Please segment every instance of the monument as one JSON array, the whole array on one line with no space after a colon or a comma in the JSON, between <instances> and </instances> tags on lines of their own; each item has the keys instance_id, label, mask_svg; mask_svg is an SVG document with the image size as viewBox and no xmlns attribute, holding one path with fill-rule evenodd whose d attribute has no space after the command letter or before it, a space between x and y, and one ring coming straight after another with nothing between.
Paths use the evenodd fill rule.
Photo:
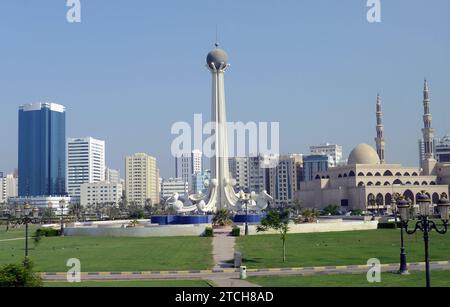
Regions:
<instances>
[{"instance_id":1,"label":"monument","mask_svg":"<svg viewBox=\"0 0 450 307\"><path fill-rule=\"evenodd\" d=\"M194 195L190 195L188 200L182 200L177 193L167 200L166 204L173 207L178 213L198 212L203 213L211 213L221 209L226 209L230 211L237 212L242 210L245 203L247 210L258 211L264 210L273 199L264 191L258 195L254 192L248 193L244 199L242 191L236 193L234 188L235 184L235 180L231 177L229 166L228 130L226 111L224 76L229 67L228 56L226 52L216 43L214 48L207 56L206 65L212 76L212 89L211 120L214 127L212 133L214 140L213 150L214 154L210 161L211 173L211 179L208 183L208 191L207 195L198 194Z\"/></svg>"}]
</instances>

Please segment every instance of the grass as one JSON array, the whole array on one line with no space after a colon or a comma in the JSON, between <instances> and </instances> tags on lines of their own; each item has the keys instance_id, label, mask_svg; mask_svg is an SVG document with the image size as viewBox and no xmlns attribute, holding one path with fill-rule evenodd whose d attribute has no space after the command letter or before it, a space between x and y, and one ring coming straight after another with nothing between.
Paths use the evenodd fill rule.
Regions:
<instances>
[{"instance_id":1,"label":"grass","mask_svg":"<svg viewBox=\"0 0 450 307\"><path fill-rule=\"evenodd\" d=\"M197 270L208 269L212 267L212 247L210 238L190 237L133 238L91 237L52 237L44 238L36 247L31 239L29 254L35 265L35 269L40 272L65 272L69 269L66 265L67 259L76 258L81 261L81 272L145 271L176 270ZM0 265L11 263L19 263L24 256L24 240L20 241L8 241L0 242Z\"/></svg>"},{"instance_id":2,"label":"grass","mask_svg":"<svg viewBox=\"0 0 450 307\"><path fill-rule=\"evenodd\" d=\"M266 287L425 287L425 272L420 272L405 276L392 273L384 273L382 274L380 283L369 283L366 278L366 274L350 275L326 275L310 276L264 277L252 277L247 279L251 282ZM450 287L450 271L431 271L431 283L433 287Z\"/></svg>"},{"instance_id":3,"label":"grass","mask_svg":"<svg viewBox=\"0 0 450 307\"><path fill-rule=\"evenodd\" d=\"M10 228L8 232L6 232L6 225L2 225L1 227L0 225L0 241L4 240L20 238L25 238L25 225L21 225L20 228L14 229ZM34 225L29 225L29 235L33 235L38 226Z\"/></svg>"},{"instance_id":4,"label":"grass","mask_svg":"<svg viewBox=\"0 0 450 307\"><path fill-rule=\"evenodd\" d=\"M287 240L287 261L282 263L282 242L279 235L267 235L243 237L238 238L236 249L242 252L244 257L244 264L249 268L273 268L348 265L362 265L372 258L378 258L382 264L399 263L400 243L400 230L371 230L363 231L328 233L296 234L289 234ZM431 261L450 261L450 235L439 235L433 232L430 237L430 253ZM405 245L408 262L424 262L424 245L422 233L413 236L405 235Z\"/></svg>"},{"instance_id":5,"label":"grass","mask_svg":"<svg viewBox=\"0 0 450 307\"><path fill-rule=\"evenodd\" d=\"M150 281L100 281L102 282L91 281L78 283L56 282L45 282L44 285L46 287L183 287L193 287L197 288L210 286L206 281L200 280L152 280Z\"/></svg>"}]
</instances>

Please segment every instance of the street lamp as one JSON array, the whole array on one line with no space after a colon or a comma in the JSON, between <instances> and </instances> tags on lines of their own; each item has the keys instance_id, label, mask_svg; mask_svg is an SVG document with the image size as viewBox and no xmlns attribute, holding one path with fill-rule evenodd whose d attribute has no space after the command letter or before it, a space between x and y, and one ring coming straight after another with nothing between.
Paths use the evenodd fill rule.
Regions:
<instances>
[{"instance_id":1,"label":"street lamp","mask_svg":"<svg viewBox=\"0 0 450 307\"><path fill-rule=\"evenodd\" d=\"M425 247L426 280L426 286L431 288L430 275L429 243L429 233L433 230L442 235L446 234L448 230L449 214L449 201L445 198L441 198L438 205L440 216L443 223L443 229L440 229L435 222L429 219L432 214L432 204L430 197L423 190L422 193L418 195L417 200L419 207L418 221L416 223L413 230L408 230L409 214L410 205L400 208L400 215L402 223L405 228L406 233L410 235L415 234L419 230L423 232Z\"/></svg>"},{"instance_id":2,"label":"street lamp","mask_svg":"<svg viewBox=\"0 0 450 307\"><path fill-rule=\"evenodd\" d=\"M59 203L60 207L60 224L60 236L63 237L64 235L64 220L63 218L64 210L66 202L65 200L61 200Z\"/></svg>"},{"instance_id":3,"label":"street lamp","mask_svg":"<svg viewBox=\"0 0 450 307\"><path fill-rule=\"evenodd\" d=\"M248 203L251 201L256 199L256 193L254 192L248 193L241 190L239 193L239 198L241 202L245 204L245 217L246 215L245 222L245 235L247 236L249 235L248 222Z\"/></svg>"},{"instance_id":4,"label":"street lamp","mask_svg":"<svg viewBox=\"0 0 450 307\"><path fill-rule=\"evenodd\" d=\"M11 216L11 211L7 208L6 208L2 211L4 218L5 216L7 220L6 231L7 232L9 231L9 227Z\"/></svg>"},{"instance_id":5,"label":"street lamp","mask_svg":"<svg viewBox=\"0 0 450 307\"><path fill-rule=\"evenodd\" d=\"M239 198L241 202L245 204L245 236L248 236L249 231L248 230L248 203L249 199L248 194L246 194L242 189L239 193Z\"/></svg>"},{"instance_id":6,"label":"street lamp","mask_svg":"<svg viewBox=\"0 0 450 307\"><path fill-rule=\"evenodd\" d=\"M15 215L16 219L20 220L24 223L25 223L26 228L25 249L25 257L28 257L28 224L33 222L33 220L37 219L39 214L39 210L36 208L32 208L30 204L27 203L24 205L23 212L18 206L15 211Z\"/></svg>"},{"instance_id":7,"label":"street lamp","mask_svg":"<svg viewBox=\"0 0 450 307\"><path fill-rule=\"evenodd\" d=\"M400 265L399 274L404 275L409 275L405 250L404 243L404 230L403 223L401 223L401 244L400 261ZM407 200L406 200L402 197L400 197L397 201L396 205L395 222L397 225L397 216L399 213L405 215L403 216L407 217L409 208L410 208L411 203ZM403 220L402 216L400 219Z\"/></svg>"}]
</instances>

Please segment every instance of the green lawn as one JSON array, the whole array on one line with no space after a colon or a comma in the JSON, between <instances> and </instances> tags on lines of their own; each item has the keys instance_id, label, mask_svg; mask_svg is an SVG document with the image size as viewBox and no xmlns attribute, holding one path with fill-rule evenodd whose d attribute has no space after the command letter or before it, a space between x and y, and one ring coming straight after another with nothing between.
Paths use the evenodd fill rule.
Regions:
<instances>
[{"instance_id":1,"label":"green lawn","mask_svg":"<svg viewBox=\"0 0 450 307\"><path fill-rule=\"evenodd\" d=\"M36 270L42 272L67 272L66 261L71 258L78 258L81 262L81 268L82 272L123 271L148 271L171 270L195 270L208 269L212 267L212 247L210 238L190 237L133 238L89 237L56 237L52 238L43 238L40 244L35 248L33 241L30 241L30 258L34 261ZM21 241L8 241L0 242L0 265L10 263L19 263L24 256L24 240Z\"/></svg>"},{"instance_id":2,"label":"green lawn","mask_svg":"<svg viewBox=\"0 0 450 307\"><path fill-rule=\"evenodd\" d=\"M201 280L153 280L149 281L109 281L95 282L93 281L77 283L57 282L48 282L44 283L44 287L193 287L197 288L202 287L207 287L211 286L205 281Z\"/></svg>"},{"instance_id":3,"label":"green lawn","mask_svg":"<svg viewBox=\"0 0 450 307\"><path fill-rule=\"evenodd\" d=\"M6 226L1 224L0 229L0 241L3 240L13 239L18 238L24 238L25 236L25 225L21 225L19 229L14 229L10 228L10 229L7 233L6 230ZM38 226L34 225L29 225L29 235L33 235Z\"/></svg>"},{"instance_id":4,"label":"green lawn","mask_svg":"<svg viewBox=\"0 0 450 307\"><path fill-rule=\"evenodd\" d=\"M282 242L279 235L268 235L241 237L237 240L237 249L243 253L245 265L250 268L308 267L312 266L365 265L370 258L378 258L382 264L399 263L400 243L400 230L374 230L372 231L363 231L328 233L302 234L289 234L287 240L287 261L282 263ZM444 235L433 233L430 238L430 252L432 261L450 261L450 234ZM405 236L405 244L408 262L424 262L424 245L422 233L411 236Z\"/></svg>"},{"instance_id":5,"label":"green lawn","mask_svg":"<svg viewBox=\"0 0 450 307\"><path fill-rule=\"evenodd\" d=\"M381 277L381 283L376 283L372 284L367 281L365 274L357 275L331 275L309 276L268 277L252 277L248 279L251 282L266 287L425 287L425 272L421 272L405 276L392 273L383 273ZM431 271L431 283L433 287L450 287L450 271Z\"/></svg>"}]
</instances>

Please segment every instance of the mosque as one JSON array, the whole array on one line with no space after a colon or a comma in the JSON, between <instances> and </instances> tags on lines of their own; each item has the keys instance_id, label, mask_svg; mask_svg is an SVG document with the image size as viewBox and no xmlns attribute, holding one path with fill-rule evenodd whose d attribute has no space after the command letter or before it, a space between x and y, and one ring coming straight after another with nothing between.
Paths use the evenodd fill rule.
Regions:
<instances>
[{"instance_id":1,"label":"mosque","mask_svg":"<svg viewBox=\"0 0 450 307\"><path fill-rule=\"evenodd\" d=\"M376 150L368 144L361 144L355 147L349 156L347 165L339 166L331 168L326 171L317 173L313 181L301 182L298 197L303 207L312 207L321 209L331 205L340 205L343 211L359 209L366 211L380 211L385 212L389 210L396 196L402 195L416 204L417 197L421 191L426 191L435 205L442 196L448 198L450 181L450 163L438 163L434 158L433 148L434 130L431 125L432 117L430 109L431 100L430 99L428 83L425 79L424 90L424 126L422 130L425 150L423 169L412 167L404 167L399 164L390 164L385 162L385 146L382 108L380 95L377 96L376 113L377 120Z\"/></svg>"}]
</instances>

